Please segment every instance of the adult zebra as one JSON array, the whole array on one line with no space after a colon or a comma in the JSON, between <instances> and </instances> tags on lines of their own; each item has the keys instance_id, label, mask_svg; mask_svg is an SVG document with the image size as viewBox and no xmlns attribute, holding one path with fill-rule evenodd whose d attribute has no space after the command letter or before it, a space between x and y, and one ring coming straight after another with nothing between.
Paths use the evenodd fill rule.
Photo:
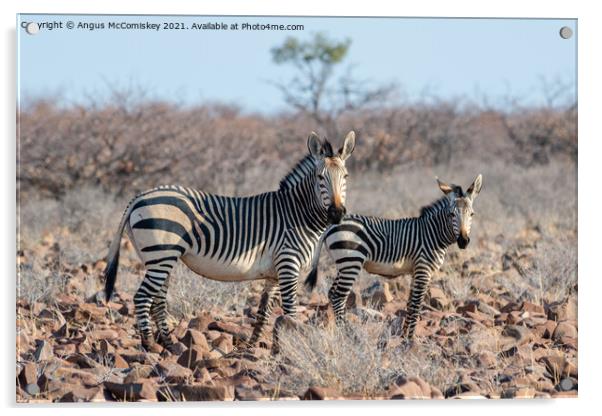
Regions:
<instances>
[{"instance_id":1,"label":"adult zebra","mask_svg":"<svg viewBox=\"0 0 602 416\"><path fill-rule=\"evenodd\" d=\"M344 321L346 300L354 283L362 268L371 273L391 278L406 274L413 273L407 318L402 331L410 341L413 337L416 324L432 274L438 270L442 264L448 247L456 242L461 249L466 248L470 241L469 237L473 214L473 203L482 186L482 175L478 176L465 193L460 186L447 184L437 180L440 189L445 195L430 205L422 208L419 218L387 219L357 215L347 216L339 225L332 225L323 238L336 264L337 275L329 291L329 299L333 307L337 323ZM317 280L317 270L320 246L311 271L304 284L311 290L315 287Z\"/></svg>"},{"instance_id":2,"label":"adult zebra","mask_svg":"<svg viewBox=\"0 0 602 416\"><path fill-rule=\"evenodd\" d=\"M296 313L298 276L301 270L308 268L319 240L329 224L340 222L346 212L345 205L347 171L344 164L354 149L355 135L352 130L346 137L343 145L336 154L328 140L322 141L313 131L308 140L309 153L282 179L278 190L248 197L231 197L208 194L194 189L177 186L162 186L140 194L131 201L126 209L108 254L105 289L107 301L113 293L118 265L121 235L125 229L146 269L145 277L134 297L137 325L145 350L160 351L162 346L168 349L171 345L166 317L166 297L169 276L179 258L195 273L214 280L229 281L243 281L267 279L251 343L258 339L269 316L273 299L280 292L284 314L293 317ZM157 323L159 344L152 336L151 318Z\"/></svg>"}]
</instances>

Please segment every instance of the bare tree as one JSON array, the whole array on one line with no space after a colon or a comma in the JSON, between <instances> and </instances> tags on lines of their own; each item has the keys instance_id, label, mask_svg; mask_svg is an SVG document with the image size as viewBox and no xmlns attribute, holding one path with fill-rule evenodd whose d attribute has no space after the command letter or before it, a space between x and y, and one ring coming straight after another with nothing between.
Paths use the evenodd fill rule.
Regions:
<instances>
[{"instance_id":1,"label":"bare tree","mask_svg":"<svg viewBox=\"0 0 602 416\"><path fill-rule=\"evenodd\" d=\"M273 61L279 65L292 65L298 73L287 83L273 83L282 93L287 104L312 119L331 136L338 136L338 122L342 114L366 108L376 103L381 103L387 100L395 89L393 85L388 85L376 87L371 86L369 82L355 79L352 73L354 69L349 65L342 76L335 77L336 67L344 62L352 42L348 39L340 41L332 40L321 33L317 33L310 39L306 41L301 41L293 37L288 37L282 45L275 47L271 50Z\"/></svg>"}]
</instances>

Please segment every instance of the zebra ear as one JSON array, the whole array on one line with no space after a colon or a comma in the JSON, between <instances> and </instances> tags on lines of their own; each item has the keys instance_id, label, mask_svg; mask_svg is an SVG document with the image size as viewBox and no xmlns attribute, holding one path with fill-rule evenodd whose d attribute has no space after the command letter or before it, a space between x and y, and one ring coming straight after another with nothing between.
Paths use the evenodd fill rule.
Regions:
<instances>
[{"instance_id":1,"label":"zebra ear","mask_svg":"<svg viewBox=\"0 0 602 416\"><path fill-rule=\"evenodd\" d=\"M324 157L323 146L323 142L315 132L311 132L308 138L308 142L307 143L309 152L313 157L317 159L321 159Z\"/></svg>"},{"instance_id":2,"label":"zebra ear","mask_svg":"<svg viewBox=\"0 0 602 416\"><path fill-rule=\"evenodd\" d=\"M483 175L479 174L474 181L470 186L467 191L467 195L468 193L473 201L479 193L481 189L482 185L482 176Z\"/></svg>"},{"instance_id":3,"label":"zebra ear","mask_svg":"<svg viewBox=\"0 0 602 416\"><path fill-rule=\"evenodd\" d=\"M354 131L350 131L345 138L343 145L339 150L338 153L340 158L344 161L350 156L354 149L355 145L355 135Z\"/></svg>"},{"instance_id":4,"label":"zebra ear","mask_svg":"<svg viewBox=\"0 0 602 416\"><path fill-rule=\"evenodd\" d=\"M437 177L437 182L439 187L443 193L447 195L448 194L453 191L453 187L448 184L441 181Z\"/></svg>"}]
</instances>

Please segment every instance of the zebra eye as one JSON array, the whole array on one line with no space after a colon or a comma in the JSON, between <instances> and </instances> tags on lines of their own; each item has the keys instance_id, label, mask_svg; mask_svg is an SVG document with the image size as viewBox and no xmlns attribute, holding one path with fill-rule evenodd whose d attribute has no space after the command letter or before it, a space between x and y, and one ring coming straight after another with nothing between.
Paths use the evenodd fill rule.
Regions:
<instances>
[{"instance_id":1,"label":"zebra eye","mask_svg":"<svg viewBox=\"0 0 602 416\"><path fill-rule=\"evenodd\" d=\"M320 174L318 174L318 179L323 180L324 180L324 175Z\"/></svg>"}]
</instances>

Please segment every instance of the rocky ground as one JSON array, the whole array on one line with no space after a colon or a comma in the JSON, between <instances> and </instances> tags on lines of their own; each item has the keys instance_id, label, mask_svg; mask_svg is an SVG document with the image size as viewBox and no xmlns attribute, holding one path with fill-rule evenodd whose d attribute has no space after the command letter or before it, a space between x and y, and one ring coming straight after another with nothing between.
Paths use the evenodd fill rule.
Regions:
<instances>
[{"instance_id":1,"label":"rocky ground","mask_svg":"<svg viewBox=\"0 0 602 416\"><path fill-rule=\"evenodd\" d=\"M524 281L540 237L533 229L511 246L483 241L465 251L451 251L447 268L434 280L417 331L416 343L408 347L394 332L404 318L409 280L402 278L388 282L366 275L348 300L349 324L346 329L335 328L325 295L327 278L323 277L318 292L300 295L300 320L306 324L299 330L283 331L280 354L271 355L271 330L257 346L247 349L244 342L251 333L261 286L253 284L246 291L241 314L216 307L171 319L176 351L165 356L142 352L134 328L132 290L120 290L124 282L118 280L116 296L107 305L103 299L101 276L105 263L101 260L71 264L61 253L59 243L49 236L36 246L20 250L18 260L22 279L28 278L35 257L42 267L60 271L61 288L36 299L21 292L17 299L16 393L18 402L254 400L468 398L529 398L576 397L578 387L576 281L553 302L509 283ZM126 253L132 249L125 240L122 247ZM322 277L333 270L324 266ZM131 263L126 254L122 266Z\"/></svg>"}]
</instances>

